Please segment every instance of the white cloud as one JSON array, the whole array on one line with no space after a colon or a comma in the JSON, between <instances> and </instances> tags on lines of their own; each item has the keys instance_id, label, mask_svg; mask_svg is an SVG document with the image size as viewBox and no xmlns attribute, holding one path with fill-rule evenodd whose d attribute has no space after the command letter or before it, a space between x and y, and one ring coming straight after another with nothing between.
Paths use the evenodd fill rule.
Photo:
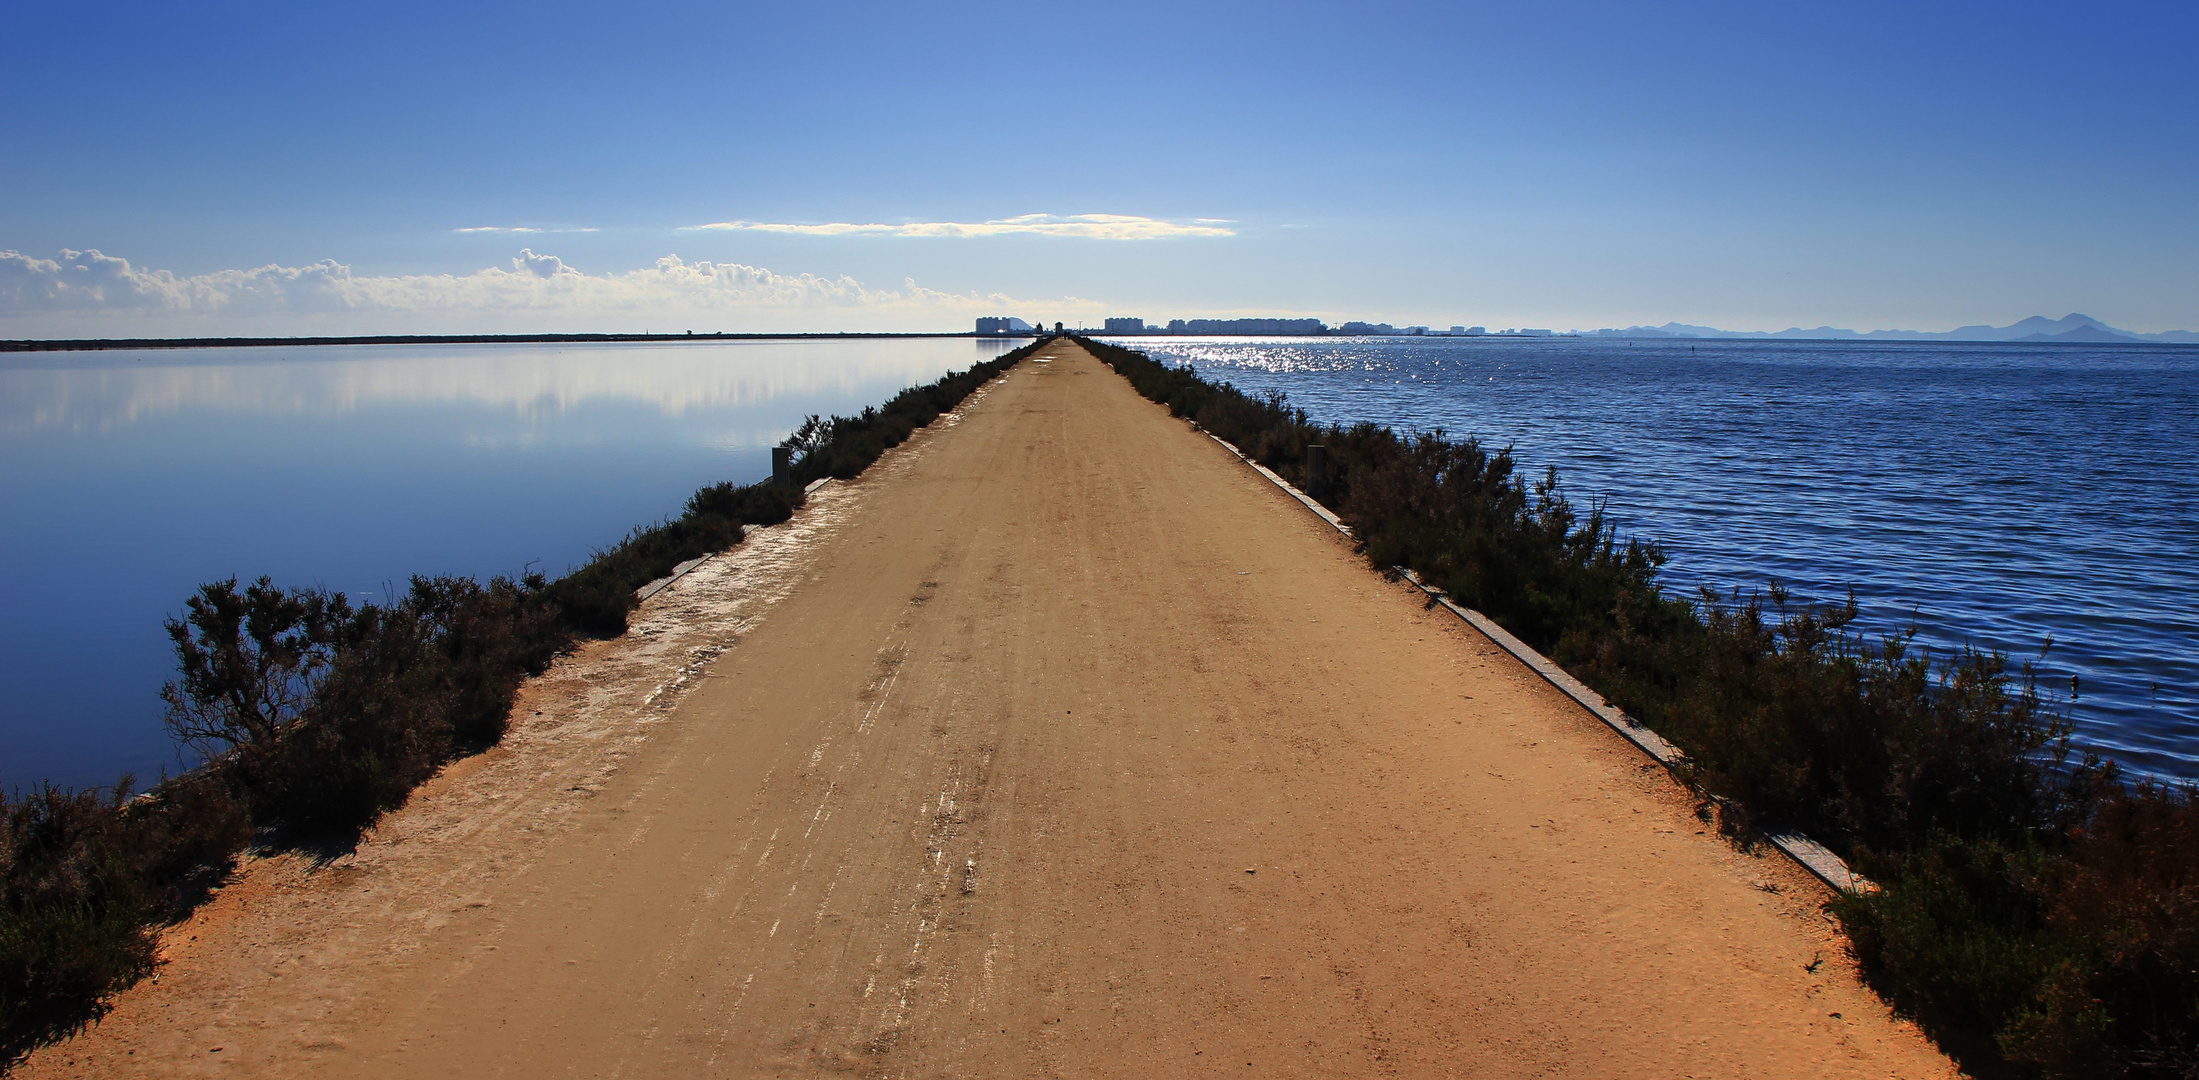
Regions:
<instances>
[{"instance_id":1,"label":"white cloud","mask_svg":"<svg viewBox=\"0 0 2199 1080\"><path fill-rule=\"evenodd\" d=\"M900 289L872 289L853 278L781 273L755 266L661 257L652 267L598 275L587 274L554 256L523 249L506 267L491 267L461 275L363 276L330 259L300 267L275 265L186 276L142 268L94 250L65 250L51 260L0 249L0 330L67 336L212 331L210 323L306 321L319 328L352 332L405 331L437 326L519 325L527 329L666 327L683 318L713 329L825 329L957 327L972 314L1038 313L1066 317L1090 314L1099 306L1077 298L1032 301L994 293L949 293L905 281ZM157 325L115 327L119 317Z\"/></svg>"},{"instance_id":2,"label":"white cloud","mask_svg":"<svg viewBox=\"0 0 2199 1080\"><path fill-rule=\"evenodd\" d=\"M519 257L514 259L514 265L538 278L552 278L562 274L578 275L579 271L566 265L556 256L538 255L531 250L523 248Z\"/></svg>"},{"instance_id":3,"label":"white cloud","mask_svg":"<svg viewBox=\"0 0 2199 1080\"><path fill-rule=\"evenodd\" d=\"M106 256L95 250L81 252L64 249L57 260L35 259L12 250L0 251L0 311L103 308L112 309L176 307L182 301L180 280L165 272L148 272L135 269L124 259Z\"/></svg>"},{"instance_id":4,"label":"white cloud","mask_svg":"<svg viewBox=\"0 0 2199 1080\"><path fill-rule=\"evenodd\" d=\"M1224 219L1196 219L1189 225L1140 216L1096 214L1070 215L1032 214L984 222L848 223L801 224L740 221L719 222L685 227L690 230L752 231L814 236L877 235L881 236L962 238L1022 234L1109 240L1138 240L1195 237L1222 237L1236 235Z\"/></svg>"}]
</instances>

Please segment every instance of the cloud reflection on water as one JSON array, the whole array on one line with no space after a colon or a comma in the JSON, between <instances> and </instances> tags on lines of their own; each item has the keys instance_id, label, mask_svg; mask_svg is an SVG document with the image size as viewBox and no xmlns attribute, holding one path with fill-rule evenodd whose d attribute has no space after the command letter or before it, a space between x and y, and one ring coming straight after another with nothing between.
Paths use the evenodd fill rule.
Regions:
<instances>
[{"instance_id":1,"label":"cloud reflection on water","mask_svg":"<svg viewBox=\"0 0 2199 1080\"><path fill-rule=\"evenodd\" d=\"M41 432L106 433L156 417L193 413L295 417L338 417L373 408L455 405L478 406L528 422L607 402L646 407L668 418L751 408L793 398L835 398L885 383L909 384L934 378L946 366L965 366L1005 346L1000 343L939 339L917 349L906 341L708 343L511 346L363 346L37 354L0 364L0 435L23 436Z\"/></svg>"}]
</instances>

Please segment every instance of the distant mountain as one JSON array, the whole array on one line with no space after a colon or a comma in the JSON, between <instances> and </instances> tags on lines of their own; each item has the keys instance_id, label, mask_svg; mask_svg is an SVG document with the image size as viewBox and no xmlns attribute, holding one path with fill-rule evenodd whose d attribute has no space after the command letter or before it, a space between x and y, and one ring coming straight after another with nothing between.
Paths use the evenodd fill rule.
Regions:
<instances>
[{"instance_id":1,"label":"distant mountain","mask_svg":"<svg viewBox=\"0 0 2199 1080\"><path fill-rule=\"evenodd\" d=\"M1741 338L1843 340L2037 341L2091 343L2146 342L2199 343L2199 331L2180 330L2149 334L2117 329L2081 313L2072 313L2057 320L2034 315L2007 326L1970 325L1943 332L1886 329L1864 332L1827 326L1812 329L1792 328L1776 332L1723 330L1718 328L1670 322L1661 326L1642 326L1581 332L1582 336L1629 338Z\"/></svg>"},{"instance_id":2,"label":"distant mountain","mask_svg":"<svg viewBox=\"0 0 2199 1080\"><path fill-rule=\"evenodd\" d=\"M2024 341L2049 341L2103 343L2128 342L2140 340L2134 336L2114 331L2098 325L2084 325L2059 333L2035 333L2013 340Z\"/></svg>"},{"instance_id":3,"label":"distant mountain","mask_svg":"<svg viewBox=\"0 0 2199 1080\"><path fill-rule=\"evenodd\" d=\"M2057 340L2066 335L2089 331L2109 334L2117 338L2131 339L2129 335L2114 331L2103 323L2088 316L2072 313L2059 320L2048 320L2041 316L2032 316L2004 328L1981 326L1959 328L1952 333L1970 333L1974 335L1999 335L1998 340Z\"/></svg>"}]
</instances>

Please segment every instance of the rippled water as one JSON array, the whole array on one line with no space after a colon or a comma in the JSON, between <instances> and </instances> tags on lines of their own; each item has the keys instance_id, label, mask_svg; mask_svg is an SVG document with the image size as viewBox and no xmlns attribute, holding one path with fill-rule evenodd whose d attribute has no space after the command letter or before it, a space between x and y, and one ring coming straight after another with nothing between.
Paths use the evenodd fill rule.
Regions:
<instances>
[{"instance_id":1,"label":"rippled water","mask_svg":"<svg viewBox=\"0 0 2199 1080\"><path fill-rule=\"evenodd\" d=\"M1439 428L1509 446L1534 471L1555 464L1574 497L1603 497L1626 532L1663 541L1672 558L1665 580L1676 589L1758 587L1775 578L1806 599L1835 599L1853 587L1868 625L1886 631L1916 624L1920 640L1943 652L1967 643L2030 659L2052 638L2041 668L2062 697L2080 680L2070 707L2081 739L2137 768L2199 779L2199 348L2168 346L1451 339L1139 339L1120 342L1250 389L1280 389L1321 421L1377 421L1412 430Z\"/></svg>"},{"instance_id":2,"label":"rippled water","mask_svg":"<svg viewBox=\"0 0 2199 1080\"><path fill-rule=\"evenodd\" d=\"M768 448L810 412L851 412L1011 346L957 338L623 345L322 347L29 354L0 357L0 589L0 788L50 779L67 784L111 783L126 768L145 778L178 764L160 721L156 691L173 673L162 624L200 582L268 574L287 586L321 584L370 601L414 573L512 574L533 566L555 575L637 525L674 513L697 487L722 480L750 481L769 473Z\"/></svg>"}]
</instances>

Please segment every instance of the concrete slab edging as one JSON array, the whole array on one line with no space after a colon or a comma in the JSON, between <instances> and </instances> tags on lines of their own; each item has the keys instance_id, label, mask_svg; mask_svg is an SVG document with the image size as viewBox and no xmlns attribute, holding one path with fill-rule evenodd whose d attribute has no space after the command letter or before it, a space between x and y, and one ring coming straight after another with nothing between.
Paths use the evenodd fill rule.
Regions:
<instances>
[{"instance_id":1,"label":"concrete slab edging","mask_svg":"<svg viewBox=\"0 0 2199 1080\"><path fill-rule=\"evenodd\" d=\"M1391 571L1481 633L1668 770L1676 770L1685 764L1684 752L1657 733L1634 720L1570 674L1481 613L1454 603L1443 590L1426 584L1410 568L1392 567ZM1825 885L1842 892L1871 892L1877 887L1830 850L1801 833L1772 833L1764 838ZM1336 514L1227 441L1194 426L1345 536L1356 539L1356 535Z\"/></svg>"},{"instance_id":2,"label":"concrete slab edging","mask_svg":"<svg viewBox=\"0 0 2199 1080\"><path fill-rule=\"evenodd\" d=\"M713 557L718 553L713 553L677 564L670 575L653 581L637 589L634 594L637 602L645 600L672 584L679 578Z\"/></svg>"},{"instance_id":3,"label":"concrete slab edging","mask_svg":"<svg viewBox=\"0 0 2199 1080\"><path fill-rule=\"evenodd\" d=\"M1356 538L1354 532L1335 514L1323 505L1290 484L1271 470L1251 458L1231 443L1209 432L1199 429L1261 475L1294 498L1343 535Z\"/></svg>"},{"instance_id":4,"label":"concrete slab edging","mask_svg":"<svg viewBox=\"0 0 2199 1080\"><path fill-rule=\"evenodd\" d=\"M645 600L673 584L676 580L720 553L713 553L677 564L668 576L654 580L635 590L635 598L637 602ZM812 481L804 489L805 496L832 482L832 477ZM748 526L743 526L744 539Z\"/></svg>"}]
</instances>

